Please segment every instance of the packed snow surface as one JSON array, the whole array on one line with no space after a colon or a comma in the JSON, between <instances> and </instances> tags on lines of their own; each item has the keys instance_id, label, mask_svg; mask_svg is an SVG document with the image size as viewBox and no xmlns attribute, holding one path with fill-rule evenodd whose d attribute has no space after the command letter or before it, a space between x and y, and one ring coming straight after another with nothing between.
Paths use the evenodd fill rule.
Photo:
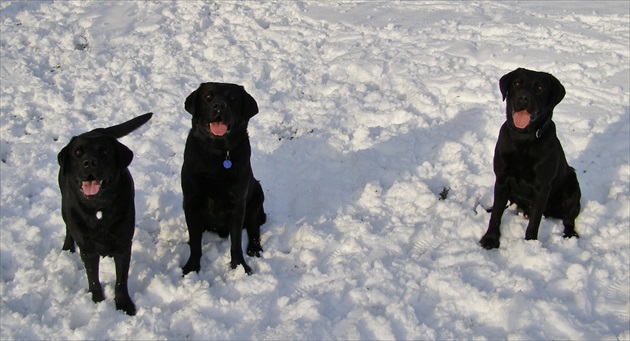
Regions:
<instances>
[{"instance_id":1,"label":"packed snow surface","mask_svg":"<svg viewBox=\"0 0 630 341\"><path fill-rule=\"evenodd\" d=\"M0 5L1 117L1 230L0 247L1 295L0 339L630 339L630 4L626 1L466 2L156 1L2 1ZM247 258L255 274L229 268L229 241L206 232L200 273L182 277L181 267L189 256L179 176L191 117L183 108L185 97L205 81L240 83L257 101L261 112L250 121L253 169L265 192L268 221L262 228L263 258ZM488 251L477 244L488 224L493 188L492 154L505 112L497 79L518 66L554 74L568 92L553 114L569 164L577 170L582 190L582 211L576 222L581 239L563 239L560 220L543 219L538 241L524 241L526 220L511 206L503 217L501 249ZM156 114L148 124L120 140L136 153L130 168L135 180L137 219L128 288L139 312L133 318L115 309L113 298L115 275L112 258L101 261L101 278L107 298L99 304L92 303L80 255L61 251L65 228L60 211L57 154L75 134L123 122L148 111Z\"/></svg>"}]
</instances>

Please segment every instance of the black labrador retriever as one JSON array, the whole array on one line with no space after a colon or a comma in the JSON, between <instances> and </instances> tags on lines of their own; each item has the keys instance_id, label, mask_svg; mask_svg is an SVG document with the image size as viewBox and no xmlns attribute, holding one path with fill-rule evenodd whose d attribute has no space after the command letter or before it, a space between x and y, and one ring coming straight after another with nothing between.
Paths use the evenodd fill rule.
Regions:
<instances>
[{"instance_id":1,"label":"black labrador retriever","mask_svg":"<svg viewBox=\"0 0 630 341\"><path fill-rule=\"evenodd\" d=\"M565 238L579 237L575 230L575 220L579 213L581 193L575 170L568 165L563 149L557 137L555 124L552 120L553 109L565 97L565 90L561 83L551 74L519 68L501 77L499 84L503 99L507 99L506 108L507 121L501 127L495 150L493 164L496 177L494 189L494 202L488 228L480 243L486 249L499 248L500 230L501 219L508 202L516 203L519 208L529 220L525 235L527 240L537 240L539 227L543 215L563 220Z\"/></svg>"},{"instance_id":2,"label":"black labrador retriever","mask_svg":"<svg viewBox=\"0 0 630 341\"><path fill-rule=\"evenodd\" d=\"M135 222L134 186L132 177L128 169L133 157L133 152L117 140L143 125L153 116L151 112L121 124L107 128L99 128L72 138L68 144L58 153L58 161L60 168L58 179L62 198L62 216L66 224L66 234L63 249L75 253L75 243L79 246L81 258L85 267L92 299L96 303L104 300L104 294L99 278L99 265L101 256L114 256L116 271L115 300L117 309L122 310L129 315L135 315L137 309L129 296L127 284Z\"/></svg>"},{"instance_id":3,"label":"black labrador retriever","mask_svg":"<svg viewBox=\"0 0 630 341\"><path fill-rule=\"evenodd\" d=\"M246 253L250 256L261 257L260 226L266 222L266 215L263 208L264 195L260 184L254 177L250 162L251 148L247 130L249 119L258 113L258 107L254 98L239 85L224 83L204 83L187 97L184 109L192 115L192 127L187 138L181 175L181 183L184 197L183 204L189 235L190 258L183 267L184 276L192 271L196 272L200 270L202 235L204 231L212 231L224 238L229 236L231 240L231 269L241 264L248 275L253 271L245 262L242 247L242 230L246 229L249 240Z\"/></svg>"}]
</instances>

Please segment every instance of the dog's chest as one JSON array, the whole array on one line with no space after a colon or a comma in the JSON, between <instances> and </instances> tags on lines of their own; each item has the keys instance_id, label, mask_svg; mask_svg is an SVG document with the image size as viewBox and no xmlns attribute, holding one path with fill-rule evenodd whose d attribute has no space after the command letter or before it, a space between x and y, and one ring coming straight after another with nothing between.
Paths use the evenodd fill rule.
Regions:
<instances>
[{"instance_id":1,"label":"dog's chest","mask_svg":"<svg viewBox=\"0 0 630 341\"><path fill-rule=\"evenodd\" d=\"M99 254L108 254L117 248L120 235L119 231L123 226L124 222L120 221L115 212L106 208L101 209L91 209L80 212L74 212L73 216L74 226L71 232L80 248L93 248L97 250Z\"/></svg>"},{"instance_id":2,"label":"dog's chest","mask_svg":"<svg viewBox=\"0 0 630 341\"><path fill-rule=\"evenodd\" d=\"M86 233L94 239L100 239L106 236L110 233L113 228L114 223L113 218L113 213L104 209L97 209L97 210L86 212L82 215L82 219L84 222Z\"/></svg>"},{"instance_id":3,"label":"dog's chest","mask_svg":"<svg viewBox=\"0 0 630 341\"><path fill-rule=\"evenodd\" d=\"M537 192L536 181L538 175L536 169L537 164L539 160L530 148L522 148L503 155L505 163L505 179L510 189L512 200L519 202L531 202L534 198Z\"/></svg>"}]
</instances>

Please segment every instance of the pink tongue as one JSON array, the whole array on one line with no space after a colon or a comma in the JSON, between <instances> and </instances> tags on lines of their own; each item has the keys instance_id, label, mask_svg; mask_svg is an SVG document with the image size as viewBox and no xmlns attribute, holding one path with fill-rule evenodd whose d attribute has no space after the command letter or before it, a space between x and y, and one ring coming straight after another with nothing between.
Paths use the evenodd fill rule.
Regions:
<instances>
[{"instance_id":1,"label":"pink tongue","mask_svg":"<svg viewBox=\"0 0 630 341\"><path fill-rule=\"evenodd\" d=\"M228 128L223 122L212 122L214 123L210 123L210 127L211 133L217 136L222 136L227 132Z\"/></svg>"},{"instance_id":2,"label":"pink tongue","mask_svg":"<svg viewBox=\"0 0 630 341\"><path fill-rule=\"evenodd\" d=\"M99 192L101 185L101 181L82 181L82 190L84 194L89 196L94 195L95 195Z\"/></svg>"},{"instance_id":3,"label":"pink tongue","mask_svg":"<svg viewBox=\"0 0 630 341\"><path fill-rule=\"evenodd\" d=\"M515 112L513 116L514 125L518 128L522 129L526 127L529 124L530 120L530 114L526 111L528 110L521 110L523 111Z\"/></svg>"}]
</instances>

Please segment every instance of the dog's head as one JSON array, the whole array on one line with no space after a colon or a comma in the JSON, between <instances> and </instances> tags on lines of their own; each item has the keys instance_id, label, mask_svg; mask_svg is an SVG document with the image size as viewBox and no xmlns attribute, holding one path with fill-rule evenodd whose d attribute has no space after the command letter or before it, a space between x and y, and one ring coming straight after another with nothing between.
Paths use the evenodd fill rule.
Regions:
<instances>
[{"instance_id":1,"label":"dog's head","mask_svg":"<svg viewBox=\"0 0 630 341\"><path fill-rule=\"evenodd\" d=\"M185 110L193 115L193 126L202 128L203 132L212 138L223 138L227 137L234 131L246 129L249 119L258 113L258 107L256 102L253 97L246 92L242 86L234 84L224 83L202 83L197 90L193 91L187 98L185 102Z\"/></svg>"},{"instance_id":2,"label":"dog's head","mask_svg":"<svg viewBox=\"0 0 630 341\"><path fill-rule=\"evenodd\" d=\"M58 162L60 166L60 178L66 178L71 186L76 186L76 190L83 194L87 198L97 198L103 195L111 185L115 184L119 176L130 164L133 158L133 152L111 135L104 133L104 129L97 129L72 138L70 142L58 153Z\"/></svg>"},{"instance_id":3,"label":"dog's head","mask_svg":"<svg viewBox=\"0 0 630 341\"><path fill-rule=\"evenodd\" d=\"M518 129L528 131L535 131L552 118L554 108L565 97L565 90L559 80L549 73L540 72L519 68L501 77L499 83L501 92L504 100L507 100L506 105L506 110L507 120L512 127Z\"/></svg>"}]
</instances>

